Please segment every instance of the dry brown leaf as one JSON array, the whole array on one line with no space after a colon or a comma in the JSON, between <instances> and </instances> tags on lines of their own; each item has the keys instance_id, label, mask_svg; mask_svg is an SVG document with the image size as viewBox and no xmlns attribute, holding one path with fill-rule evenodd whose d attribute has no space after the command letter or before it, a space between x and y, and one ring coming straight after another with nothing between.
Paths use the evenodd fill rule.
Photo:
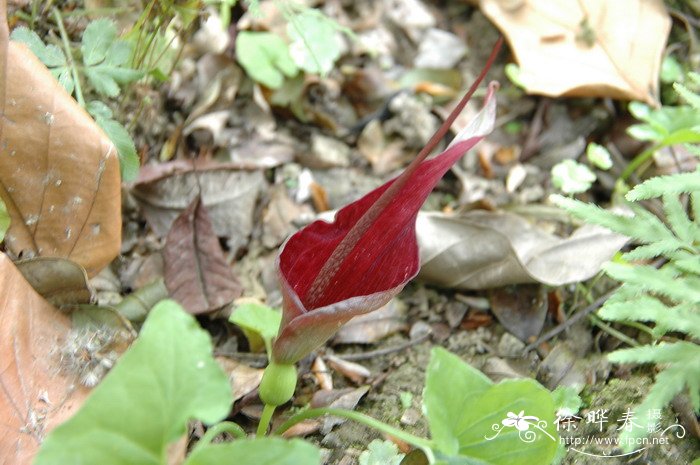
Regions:
<instances>
[{"instance_id":1,"label":"dry brown leaf","mask_svg":"<svg viewBox=\"0 0 700 465\"><path fill-rule=\"evenodd\" d=\"M48 70L24 45L9 41L4 8L0 3L0 108L0 194L11 216L11 224L5 239L8 249L15 255L25 252L31 255L68 258L83 266L91 277L95 275L119 253L121 238L121 199L119 161L113 144L92 119L65 91Z\"/></svg>"},{"instance_id":2,"label":"dry brown leaf","mask_svg":"<svg viewBox=\"0 0 700 465\"><path fill-rule=\"evenodd\" d=\"M156 234L160 236L166 235L176 217L191 204L192 200L200 193L204 204L207 208L211 217L216 235L227 238L230 249L235 252L246 244L253 227L253 213L259 193L266 185L265 178L261 171L250 171L242 169L235 163L222 164L206 161L192 161L180 160L156 165L147 165L143 167L132 192L137 201L141 204L145 218Z\"/></svg>"},{"instance_id":3,"label":"dry brown leaf","mask_svg":"<svg viewBox=\"0 0 700 465\"><path fill-rule=\"evenodd\" d=\"M480 5L484 14L502 30L511 46L521 70L520 80L529 92L552 96L607 96L615 98L641 100L654 105L658 95L658 77L664 49L671 23L662 0L554 0L481 0Z\"/></svg>"},{"instance_id":4,"label":"dry brown leaf","mask_svg":"<svg viewBox=\"0 0 700 465\"><path fill-rule=\"evenodd\" d=\"M228 304L241 295L242 289L225 258L221 246L206 208L202 204L201 199L198 195L173 223L166 239L166 243L163 250L165 283L172 297L182 304L189 313L198 314L214 310Z\"/></svg>"},{"instance_id":5,"label":"dry brown leaf","mask_svg":"<svg viewBox=\"0 0 700 465\"><path fill-rule=\"evenodd\" d=\"M467 289L483 289L515 284L538 282L553 286L582 281L590 278L600 271L601 265L607 261L627 242L627 238L599 226L585 225L577 229L567 238L560 238L542 230L518 215L502 212L473 211L459 216L429 212L420 212L416 223L421 262L421 268L418 278L426 282L446 288Z\"/></svg>"},{"instance_id":6,"label":"dry brown leaf","mask_svg":"<svg viewBox=\"0 0 700 465\"><path fill-rule=\"evenodd\" d=\"M257 389L262 379L264 370L262 369L251 367L235 360L221 356L217 356L216 360L228 376L232 389L234 402Z\"/></svg>"},{"instance_id":7,"label":"dry brown leaf","mask_svg":"<svg viewBox=\"0 0 700 465\"><path fill-rule=\"evenodd\" d=\"M543 327L547 310L547 300L546 293L542 285L534 284L524 284L526 285L510 286L494 289L490 292L491 302L491 310L505 329L522 341L529 342L531 338L539 335Z\"/></svg>"},{"instance_id":8,"label":"dry brown leaf","mask_svg":"<svg viewBox=\"0 0 700 465\"><path fill-rule=\"evenodd\" d=\"M0 437L0 462L16 465L29 465L37 451L41 441L50 430L68 418L80 407L88 392L86 388L79 386L74 376L61 370L61 347L65 346L70 330L70 319L39 296L6 255L0 253L0 281L3 291L0 295L0 384L0 415L3 433Z\"/></svg>"},{"instance_id":9,"label":"dry brown leaf","mask_svg":"<svg viewBox=\"0 0 700 465\"><path fill-rule=\"evenodd\" d=\"M396 332L407 329L407 325L405 320L405 310L398 300L394 299L383 307L375 311L352 318L350 321L340 328L333 340L334 344L370 344L376 342L385 337Z\"/></svg>"},{"instance_id":10,"label":"dry brown leaf","mask_svg":"<svg viewBox=\"0 0 700 465\"><path fill-rule=\"evenodd\" d=\"M92 301L92 294L85 271L80 265L67 259L44 257L38 257L33 259L21 260L15 264L24 277L41 296L53 305L60 307L64 305L87 304Z\"/></svg>"}]
</instances>

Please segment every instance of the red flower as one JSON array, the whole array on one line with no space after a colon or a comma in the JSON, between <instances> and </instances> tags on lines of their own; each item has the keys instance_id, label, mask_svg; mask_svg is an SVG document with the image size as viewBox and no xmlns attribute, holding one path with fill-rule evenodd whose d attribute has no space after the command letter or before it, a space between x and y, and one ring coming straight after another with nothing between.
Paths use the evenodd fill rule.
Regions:
<instances>
[{"instance_id":1,"label":"red flower","mask_svg":"<svg viewBox=\"0 0 700 465\"><path fill-rule=\"evenodd\" d=\"M428 154L445 134L488 70L500 47L500 39L482 74L428 144L401 175L339 210L333 222L316 221L291 236L283 246L277 262L283 298L283 316L280 329L272 349L273 362L277 364L291 364L301 359L332 336L342 325L355 316L375 310L388 302L418 273L420 264L415 229L418 211L436 184L462 155L493 130L496 111L494 93L498 86L495 82L490 84L483 108L467 128L461 131L446 150L433 158L425 160Z\"/></svg>"}]
</instances>

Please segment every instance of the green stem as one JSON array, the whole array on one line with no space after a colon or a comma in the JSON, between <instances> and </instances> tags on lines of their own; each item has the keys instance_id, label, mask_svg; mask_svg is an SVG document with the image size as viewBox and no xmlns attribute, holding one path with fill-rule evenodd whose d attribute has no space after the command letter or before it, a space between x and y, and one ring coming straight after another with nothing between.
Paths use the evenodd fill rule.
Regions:
<instances>
[{"instance_id":1,"label":"green stem","mask_svg":"<svg viewBox=\"0 0 700 465\"><path fill-rule=\"evenodd\" d=\"M280 435L299 422L309 419L323 416L327 414L352 420L381 432L389 435L421 449L432 449L433 445L430 440L416 436L399 429L386 424L367 415L357 412L348 410L333 408L316 408L302 411L288 419L278 428L274 432L275 435Z\"/></svg>"},{"instance_id":2,"label":"green stem","mask_svg":"<svg viewBox=\"0 0 700 465\"><path fill-rule=\"evenodd\" d=\"M615 329L610 325L602 321L598 316L592 314L588 317L593 324L609 334L632 347L639 347L640 345L637 341L633 339L621 332Z\"/></svg>"},{"instance_id":3,"label":"green stem","mask_svg":"<svg viewBox=\"0 0 700 465\"><path fill-rule=\"evenodd\" d=\"M258 426L257 433L257 437L261 437L265 435L268 429L274 412L277 406L266 404L264 407L262 415Z\"/></svg>"},{"instance_id":4,"label":"green stem","mask_svg":"<svg viewBox=\"0 0 700 465\"><path fill-rule=\"evenodd\" d=\"M228 433L237 438L242 439L246 438L246 434L242 427L233 422L225 421L214 425L208 429L204 435L197 444L195 448L203 447L209 444L218 436L223 433Z\"/></svg>"},{"instance_id":5,"label":"green stem","mask_svg":"<svg viewBox=\"0 0 700 465\"><path fill-rule=\"evenodd\" d=\"M656 151L661 148L661 145L656 144L644 151L640 154L635 157L626 167L621 174L619 178L625 181L640 167L651 158Z\"/></svg>"},{"instance_id":6,"label":"green stem","mask_svg":"<svg viewBox=\"0 0 700 465\"><path fill-rule=\"evenodd\" d=\"M83 96L79 77L71 49L68 36L64 26L60 11L55 6L52 11L59 30L68 62L74 82L74 86L76 98L81 107L85 108L86 106Z\"/></svg>"}]
</instances>

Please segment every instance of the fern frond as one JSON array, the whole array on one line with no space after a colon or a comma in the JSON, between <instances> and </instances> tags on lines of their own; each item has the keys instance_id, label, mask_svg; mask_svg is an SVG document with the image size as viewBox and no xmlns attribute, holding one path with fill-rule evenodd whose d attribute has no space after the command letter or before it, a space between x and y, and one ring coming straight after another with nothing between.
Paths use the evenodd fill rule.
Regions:
<instances>
[{"instance_id":1,"label":"fern frond","mask_svg":"<svg viewBox=\"0 0 700 465\"><path fill-rule=\"evenodd\" d=\"M638 439L645 437L648 433L649 427L653 425L653 416L649 414L655 410L659 410L666 406L671 400L687 386L690 392L691 400L696 411L700 411L700 400L698 394L700 388L700 353L697 353L694 364L692 360L690 366L680 363L676 363L660 372L656 377L656 381L643 401L634 411L634 417L636 421L629 430L623 430L620 436L620 444L627 444L623 448L629 452Z\"/></svg>"},{"instance_id":2,"label":"fern frond","mask_svg":"<svg viewBox=\"0 0 700 465\"><path fill-rule=\"evenodd\" d=\"M643 295L632 299L621 301L608 301L598 312L599 317L612 321L630 321L655 322L654 333L658 338L671 331L681 332L700 339L700 313L697 306L689 304L681 304L674 306L668 306L656 298L648 295Z\"/></svg>"},{"instance_id":3,"label":"fern frond","mask_svg":"<svg viewBox=\"0 0 700 465\"><path fill-rule=\"evenodd\" d=\"M697 110L700 110L700 96L693 92L684 85L677 82L672 85L677 94L683 99L691 106Z\"/></svg>"},{"instance_id":4,"label":"fern frond","mask_svg":"<svg viewBox=\"0 0 700 465\"><path fill-rule=\"evenodd\" d=\"M623 254L622 258L627 261L633 261L651 259L661 256L667 256L675 252L684 247L684 243L678 240L664 240L637 247L631 251Z\"/></svg>"},{"instance_id":5,"label":"fern frond","mask_svg":"<svg viewBox=\"0 0 700 465\"><path fill-rule=\"evenodd\" d=\"M654 177L636 186L626 194L627 201L635 201L659 197L665 194L672 194L679 195L685 193L700 191L700 171L693 172Z\"/></svg>"},{"instance_id":6,"label":"fern frond","mask_svg":"<svg viewBox=\"0 0 700 465\"><path fill-rule=\"evenodd\" d=\"M695 236L700 234L700 226L692 221L688 218L686 210L681 203L677 195L667 194L663 194L663 202L666 218L672 229L681 240L688 244L692 244Z\"/></svg>"},{"instance_id":7,"label":"fern frond","mask_svg":"<svg viewBox=\"0 0 700 465\"><path fill-rule=\"evenodd\" d=\"M654 215L639 206L629 205L634 212L634 216L623 215L608 211L597 206L559 195L551 195L551 200L557 205L577 217L587 222L599 225L642 242L649 243L660 241L666 241L670 242L678 240L672 231L667 228L665 224Z\"/></svg>"},{"instance_id":8,"label":"fern frond","mask_svg":"<svg viewBox=\"0 0 700 465\"><path fill-rule=\"evenodd\" d=\"M663 342L657 345L647 345L626 349L618 350L608 354L608 358L611 362L624 364L635 363L672 363L698 365L697 369L700 370L700 345L684 341L669 343Z\"/></svg>"},{"instance_id":9,"label":"fern frond","mask_svg":"<svg viewBox=\"0 0 700 465\"><path fill-rule=\"evenodd\" d=\"M691 203L690 201L692 213L693 218L696 223L700 223L700 192L692 192L690 198L691 196ZM696 241L700 242L700 237L695 237Z\"/></svg>"},{"instance_id":10,"label":"fern frond","mask_svg":"<svg viewBox=\"0 0 700 465\"><path fill-rule=\"evenodd\" d=\"M682 258L673 258L673 263L676 267L685 272L700 275L700 258L696 255Z\"/></svg>"},{"instance_id":11,"label":"fern frond","mask_svg":"<svg viewBox=\"0 0 700 465\"><path fill-rule=\"evenodd\" d=\"M658 269L651 266L636 266L624 265L613 263L608 263L603 268L609 276L617 280L637 285L648 291L661 295L666 296L677 302L691 302L696 304L700 304L700 286L696 286L696 281L700 282L700 280L684 279L676 279L675 273L672 273L670 268Z\"/></svg>"}]
</instances>

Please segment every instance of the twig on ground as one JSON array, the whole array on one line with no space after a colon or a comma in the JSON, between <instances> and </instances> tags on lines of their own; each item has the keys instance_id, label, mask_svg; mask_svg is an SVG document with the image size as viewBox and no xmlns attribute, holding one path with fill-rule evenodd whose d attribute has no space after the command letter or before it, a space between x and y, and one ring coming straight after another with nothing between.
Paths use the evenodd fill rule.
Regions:
<instances>
[{"instance_id":1,"label":"twig on ground","mask_svg":"<svg viewBox=\"0 0 700 465\"><path fill-rule=\"evenodd\" d=\"M573 325L602 306L613 294L618 289L613 289L600 297L586 307L575 314L566 321L541 336L534 342L525 347L523 351L525 354L534 349L542 343L548 341L562 332L568 329Z\"/></svg>"}]
</instances>

